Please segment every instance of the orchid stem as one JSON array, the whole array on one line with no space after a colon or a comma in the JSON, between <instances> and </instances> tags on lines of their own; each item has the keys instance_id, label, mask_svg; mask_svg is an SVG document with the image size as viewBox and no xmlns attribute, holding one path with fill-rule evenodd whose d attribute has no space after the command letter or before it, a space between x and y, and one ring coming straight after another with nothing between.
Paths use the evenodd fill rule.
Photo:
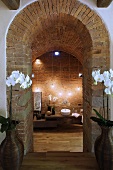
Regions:
<instances>
[{"instance_id":1,"label":"orchid stem","mask_svg":"<svg viewBox=\"0 0 113 170\"><path fill-rule=\"evenodd\" d=\"M9 110L10 124L12 121L12 86L11 84L10 97Z\"/></svg>"},{"instance_id":2,"label":"orchid stem","mask_svg":"<svg viewBox=\"0 0 113 170\"><path fill-rule=\"evenodd\" d=\"M105 110L104 97L104 89L103 92L103 106L104 118L105 120Z\"/></svg>"},{"instance_id":3,"label":"orchid stem","mask_svg":"<svg viewBox=\"0 0 113 170\"><path fill-rule=\"evenodd\" d=\"M107 96L107 121L109 118L109 107L108 98L108 94Z\"/></svg>"}]
</instances>

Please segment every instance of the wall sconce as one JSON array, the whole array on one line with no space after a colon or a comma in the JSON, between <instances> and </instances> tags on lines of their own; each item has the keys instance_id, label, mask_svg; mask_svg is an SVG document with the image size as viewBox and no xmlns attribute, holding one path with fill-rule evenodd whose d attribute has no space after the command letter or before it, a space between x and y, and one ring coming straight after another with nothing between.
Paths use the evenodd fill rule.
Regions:
<instances>
[{"instance_id":1,"label":"wall sconce","mask_svg":"<svg viewBox=\"0 0 113 170\"><path fill-rule=\"evenodd\" d=\"M80 87L77 87L77 90L80 91Z\"/></svg>"}]
</instances>

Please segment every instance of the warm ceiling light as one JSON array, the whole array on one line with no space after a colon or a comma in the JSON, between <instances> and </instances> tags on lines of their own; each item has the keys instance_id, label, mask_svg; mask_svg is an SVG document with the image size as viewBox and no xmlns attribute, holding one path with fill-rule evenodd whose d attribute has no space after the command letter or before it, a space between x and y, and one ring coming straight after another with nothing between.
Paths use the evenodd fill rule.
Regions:
<instances>
[{"instance_id":1,"label":"warm ceiling light","mask_svg":"<svg viewBox=\"0 0 113 170\"><path fill-rule=\"evenodd\" d=\"M60 53L56 51L56 52L54 53L57 57Z\"/></svg>"},{"instance_id":2,"label":"warm ceiling light","mask_svg":"<svg viewBox=\"0 0 113 170\"><path fill-rule=\"evenodd\" d=\"M36 59L36 64L41 64L41 63L40 59Z\"/></svg>"}]
</instances>

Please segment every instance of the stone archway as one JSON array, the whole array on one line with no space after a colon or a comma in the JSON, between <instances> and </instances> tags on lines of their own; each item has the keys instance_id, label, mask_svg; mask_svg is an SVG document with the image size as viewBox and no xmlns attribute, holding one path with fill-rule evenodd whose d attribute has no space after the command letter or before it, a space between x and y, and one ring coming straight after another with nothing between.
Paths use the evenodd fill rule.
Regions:
<instances>
[{"instance_id":1,"label":"stone archway","mask_svg":"<svg viewBox=\"0 0 113 170\"><path fill-rule=\"evenodd\" d=\"M77 57L83 66L83 95L84 123L83 127L84 131L83 135L84 141L84 151L92 151L93 143L98 132L96 129L96 125L91 123L90 117L92 113L92 107L99 107L97 103L97 105L92 104L98 95L93 91L91 74L92 70L96 68L101 68L103 71L109 67L109 39L107 30L103 22L99 16L95 12L85 5L79 2L74 0L58 1L54 0L50 1L46 0L40 0L31 4L26 7L15 17L10 26L8 31L7 38L7 75L13 70L19 70L30 75L31 75L32 71L32 62L39 56L48 51L55 50L61 50L73 55ZM16 94L16 90L15 92L14 99L19 98L19 103L18 108L15 108L18 114L21 111L20 117L21 123L19 130L24 142L26 152L29 152L32 147L32 102L32 98L31 89L26 91L21 91ZM16 103L15 101L14 106L15 107Z\"/></svg>"}]
</instances>

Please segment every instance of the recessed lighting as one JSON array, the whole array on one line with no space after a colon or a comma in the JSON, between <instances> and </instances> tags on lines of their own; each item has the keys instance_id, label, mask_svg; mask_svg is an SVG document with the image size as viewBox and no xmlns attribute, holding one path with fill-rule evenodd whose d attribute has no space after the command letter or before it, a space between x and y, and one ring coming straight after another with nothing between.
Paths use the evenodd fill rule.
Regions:
<instances>
[{"instance_id":1,"label":"recessed lighting","mask_svg":"<svg viewBox=\"0 0 113 170\"><path fill-rule=\"evenodd\" d=\"M60 54L57 50L54 54L57 56Z\"/></svg>"}]
</instances>

